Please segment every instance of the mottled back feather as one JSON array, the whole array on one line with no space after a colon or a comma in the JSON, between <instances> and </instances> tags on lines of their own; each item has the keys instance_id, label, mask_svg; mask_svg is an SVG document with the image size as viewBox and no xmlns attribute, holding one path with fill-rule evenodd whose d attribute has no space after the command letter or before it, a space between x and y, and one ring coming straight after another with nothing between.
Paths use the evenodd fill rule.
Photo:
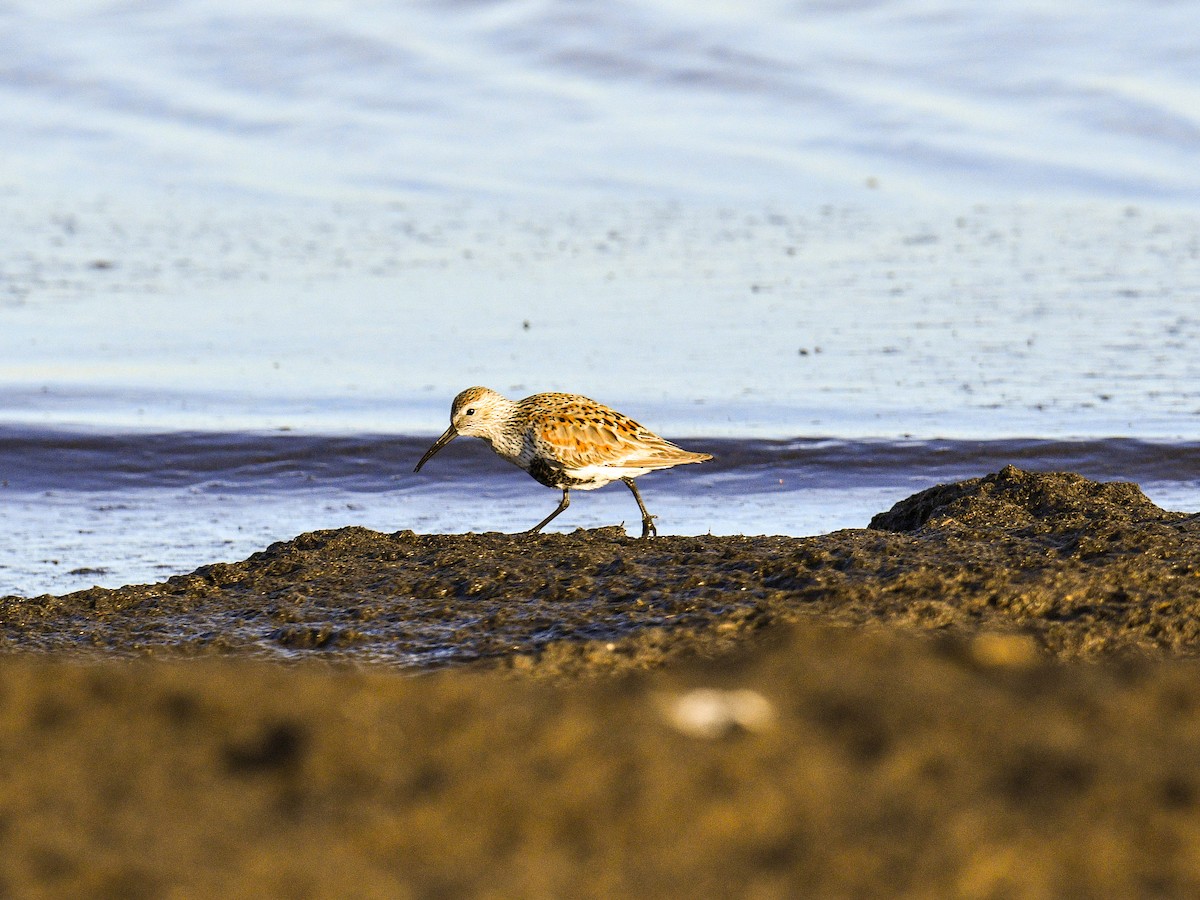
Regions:
<instances>
[{"instance_id":1,"label":"mottled back feather","mask_svg":"<svg viewBox=\"0 0 1200 900\"><path fill-rule=\"evenodd\" d=\"M527 419L535 451L567 469L577 469L590 466L608 466L636 469L656 469L711 459L711 455L687 451L658 436L627 416L596 402L571 394L537 394L519 402L520 413Z\"/></svg>"}]
</instances>

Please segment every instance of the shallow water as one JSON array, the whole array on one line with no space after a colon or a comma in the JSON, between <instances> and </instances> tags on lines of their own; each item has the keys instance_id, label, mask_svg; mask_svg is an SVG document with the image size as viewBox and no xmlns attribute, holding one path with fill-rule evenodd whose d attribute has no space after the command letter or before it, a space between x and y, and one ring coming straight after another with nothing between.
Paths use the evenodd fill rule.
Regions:
<instances>
[{"instance_id":1,"label":"shallow water","mask_svg":"<svg viewBox=\"0 0 1200 900\"><path fill-rule=\"evenodd\" d=\"M51 4L14 0L0 9L4 60L0 88L8 112L4 168L11 183L108 190L141 188L344 199L441 195L522 198L697 198L742 204L772 199L806 207L878 189L924 200L1022 196L1135 198L1191 203L1200 189L1197 87L1200 80L1194 12L1187 4L1014 1L999 7L932 0L872 0L858 3L796 2L501 0L479 3L262 3L81 0Z\"/></svg>"},{"instance_id":2,"label":"shallow water","mask_svg":"<svg viewBox=\"0 0 1200 900\"><path fill-rule=\"evenodd\" d=\"M1003 10L921 0L862 3L591 3L521 0L453 4L321 5L78 1L67 4L8 3L0 11L0 99L10 114L0 157L0 471L0 519L10 539L0 563L0 591L27 593L156 578L319 527L519 530L548 513L554 496L476 446L411 479L411 457L444 426L451 397L474 382L517 396L544 389L584 392L680 442L720 445L716 463L646 478L647 501L665 533L814 532L865 524L870 515L934 481L981 475L1012 462L1136 480L1162 505L1197 509L1192 449L1200 419L1200 169L1200 39L1187 6L1007 4ZM621 486L577 498L562 527L633 521Z\"/></svg>"},{"instance_id":3,"label":"shallow water","mask_svg":"<svg viewBox=\"0 0 1200 900\"><path fill-rule=\"evenodd\" d=\"M28 274L12 278L17 297L4 309L6 351L0 362L0 423L211 430L292 428L308 432L440 432L453 394L475 382L518 396L543 389L582 392L675 435L895 437L1191 437L1200 418L1200 312L1200 215L1092 204L1060 209L927 209L917 221L884 211L844 210L791 214L645 206L512 219L477 209L454 218L441 208L399 212L372 207L308 210L315 222L217 215L204 221L211 234L156 233L154 220L134 210L102 210L79 218L68 236L43 222ZM17 217L9 224L28 242L36 224ZM325 225L330 233L310 256L303 252ZM419 224L437 237L402 237Z\"/></svg>"}]
</instances>

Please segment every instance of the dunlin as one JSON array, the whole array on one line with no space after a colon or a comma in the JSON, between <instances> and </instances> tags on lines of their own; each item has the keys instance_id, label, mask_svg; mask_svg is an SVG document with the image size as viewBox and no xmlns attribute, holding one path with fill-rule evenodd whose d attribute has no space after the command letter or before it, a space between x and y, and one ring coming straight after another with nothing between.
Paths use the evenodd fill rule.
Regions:
<instances>
[{"instance_id":1,"label":"dunlin","mask_svg":"<svg viewBox=\"0 0 1200 900\"><path fill-rule=\"evenodd\" d=\"M536 534L570 505L570 489L593 490L619 479L631 489L642 515L642 538L655 534L654 517L648 513L633 479L650 471L709 460L712 455L687 451L664 439L619 412L580 395L564 393L539 393L515 402L486 387L471 387L458 394L452 404L450 426L422 457L414 472L459 434L482 438L497 454L528 472L538 483L563 490L561 502L551 514L528 531Z\"/></svg>"}]
</instances>

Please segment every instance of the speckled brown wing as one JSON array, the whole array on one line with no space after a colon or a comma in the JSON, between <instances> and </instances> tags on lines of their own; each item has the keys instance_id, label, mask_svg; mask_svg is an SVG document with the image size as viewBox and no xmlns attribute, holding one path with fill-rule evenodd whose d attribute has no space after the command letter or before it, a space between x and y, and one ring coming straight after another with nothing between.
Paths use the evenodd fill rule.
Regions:
<instances>
[{"instance_id":1,"label":"speckled brown wing","mask_svg":"<svg viewBox=\"0 0 1200 900\"><path fill-rule=\"evenodd\" d=\"M540 445L539 452L569 469L600 465L618 466L632 468L665 468L683 463L698 462L711 458L709 455L689 452L656 435L628 417L598 403L574 399L569 402L560 401L551 408L532 410L531 423L536 440Z\"/></svg>"}]
</instances>

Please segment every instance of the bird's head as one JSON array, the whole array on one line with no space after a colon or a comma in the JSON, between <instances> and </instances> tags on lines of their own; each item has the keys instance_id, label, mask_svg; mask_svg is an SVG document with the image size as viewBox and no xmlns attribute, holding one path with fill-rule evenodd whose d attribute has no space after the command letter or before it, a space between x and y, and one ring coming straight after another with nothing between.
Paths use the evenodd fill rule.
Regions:
<instances>
[{"instance_id":1,"label":"bird's head","mask_svg":"<svg viewBox=\"0 0 1200 900\"><path fill-rule=\"evenodd\" d=\"M476 386L460 392L452 403L449 427L421 458L414 471L419 471L426 462L458 435L474 436L491 440L499 431L513 403L498 393L486 387Z\"/></svg>"}]
</instances>

